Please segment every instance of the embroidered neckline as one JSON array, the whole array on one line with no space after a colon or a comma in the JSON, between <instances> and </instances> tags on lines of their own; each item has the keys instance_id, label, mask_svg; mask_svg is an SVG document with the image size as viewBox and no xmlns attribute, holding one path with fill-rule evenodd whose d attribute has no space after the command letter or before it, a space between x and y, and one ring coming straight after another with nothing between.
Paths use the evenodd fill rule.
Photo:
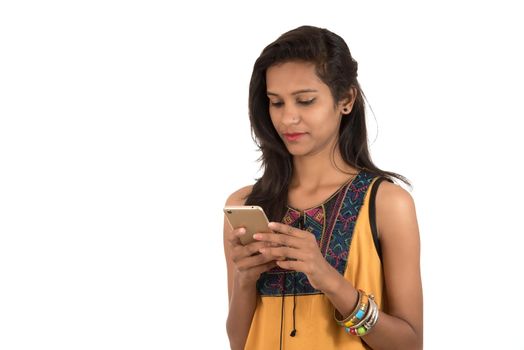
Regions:
<instances>
[{"instance_id":1,"label":"embroidered neckline","mask_svg":"<svg viewBox=\"0 0 524 350\"><path fill-rule=\"evenodd\" d=\"M284 224L310 232L315 236L320 252L327 262L343 276L349 260L350 248L356 223L368 189L376 175L367 171L362 171L344 185L320 208L314 208L307 212L302 213L289 209L281 221ZM281 297L285 295L301 296L319 294L323 293L311 286L305 274L301 272L292 272L276 267L261 274L257 282L257 291L263 297Z\"/></svg>"},{"instance_id":2,"label":"embroidered neckline","mask_svg":"<svg viewBox=\"0 0 524 350\"><path fill-rule=\"evenodd\" d=\"M342 190L347 186L353 184L361 175L363 170L359 170L355 176L349 179L343 184L332 194L325 200L321 203L317 205L301 210L297 209L293 207L288 204L286 206L289 211L293 211L298 213L302 213L313 210L314 209L322 208L324 206L331 200L338 195L339 195Z\"/></svg>"}]
</instances>

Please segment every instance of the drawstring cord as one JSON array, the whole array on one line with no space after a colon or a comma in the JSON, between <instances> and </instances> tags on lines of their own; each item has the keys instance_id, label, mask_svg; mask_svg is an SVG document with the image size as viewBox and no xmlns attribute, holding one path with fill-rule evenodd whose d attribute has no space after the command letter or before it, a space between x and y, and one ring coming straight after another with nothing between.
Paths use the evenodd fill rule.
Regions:
<instances>
[{"instance_id":1,"label":"drawstring cord","mask_svg":"<svg viewBox=\"0 0 524 350\"><path fill-rule=\"evenodd\" d=\"M291 337L295 337L295 336L297 332L295 324L296 316L295 318L296 300L296 287L295 289L296 283L296 273L297 272L293 271L293 329L290 334Z\"/></svg>"},{"instance_id":2,"label":"drawstring cord","mask_svg":"<svg viewBox=\"0 0 524 350\"><path fill-rule=\"evenodd\" d=\"M280 350L282 350L283 330L283 325L284 307L285 287L287 274L284 271L283 276L283 280L281 288L282 297L281 298L281 313L280 332Z\"/></svg>"},{"instance_id":3,"label":"drawstring cord","mask_svg":"<svg viewBox=\"0 0 524 350\"><path fill-rule=\"evenodd\" d=\"M280 332L280 350L282 350L283 340L283 323L285 304L284 306L286 290L287 272L284 272L283 275L281 290L282 295L281 298L281 309ZM293 271L293 307L292 318L293 328L290 334L291 337L295 337L297 333L296 324L296 298L297 294L296 285L296 271ZM303 229L305 222L303 224L299 219L299 229ZM306 219L304 213L304 221Z\"/></svg>"},{"instance_id":4,"label":"drawstring cord","mask_svg":"<svg viewBox=\"0 0 524 350\"><path fill-rule=\"evenodd\" d=\"M295 337L297 332L296 325L296 275L297 275L296 271L293 271L293 328L290 334L291 337ZM300 230L303 230L305 226L306 215L304 211L303 217L303 221L299 220L298 225Z\"/></svg>"},{"instance_id":5,"label":"drawstring cord","mask_svg":"<svg viewBox=\"0 0 524 350\"><path fill-rule=\"evenodd\" d=\"M280 350L282 350L283 340L283 329L284 307L286 287L287 273L288 272L284 272L282 284L281 288L282 292L281 301L281 311L280 334ZM293 328L290 334L291 337L295 337L296 333L297 333L295 320L296 320L295 314L296 306L296 273L297 272L293 271L293 324Z\"/></svg>"}]
</instances>

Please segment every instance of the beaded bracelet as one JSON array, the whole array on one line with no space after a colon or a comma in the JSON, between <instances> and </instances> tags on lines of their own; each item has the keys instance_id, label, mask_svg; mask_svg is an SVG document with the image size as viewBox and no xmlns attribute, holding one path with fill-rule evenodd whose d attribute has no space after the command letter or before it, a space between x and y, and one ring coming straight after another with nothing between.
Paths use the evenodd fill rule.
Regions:
<instances>
[{"instance_id":1,"label":"beaded bracelet","mask_svg":"<svg viewBox=\"0 0 524 350\"><path fill-rule=\"evenodd\" d=\"M369 295L369 311L363 321L356 325L352 327L345 327L346 332L353 335L362 336L368 334L370 330L374 327L378 320L379 310L377 304L375 303L373 295Z\"/></svg>"},{"instance_id":2,"label":"beaded bracelet","mask_svg":"<svg viewBox=\"0 0 524 350\"><path fill-rule=\"evenodd\" d=\"M367 311L365 315L361 320L361 321L355 324L350 326L347 326L345 327L357 329L363 325L365 323L370 320L370 319L373 315L374 309L372 303L372 296L371 294L368 298L369 305L368 303Z\"/></svg>"},{"instance_id":3,"label":"beaded bracelet","mask_svg":"<svg viewBox=\"0 0 524 350\"><path fill-rule=\"evenodd\" d=\"M339 320L337 317L337 311L338 310L334 309L334 317L336 321L340 326L345 327L351 327L358 323L362 321L367 313L369 304L369 298L367 294L361 290L358 290L358 299L356 307L350 315L343 320Z\"/></svg>"}]
</instances>

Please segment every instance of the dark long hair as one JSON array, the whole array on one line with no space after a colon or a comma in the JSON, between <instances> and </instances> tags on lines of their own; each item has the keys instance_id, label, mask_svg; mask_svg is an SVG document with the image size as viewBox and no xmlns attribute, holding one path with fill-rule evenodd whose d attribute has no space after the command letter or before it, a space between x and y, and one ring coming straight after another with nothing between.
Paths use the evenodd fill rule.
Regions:
<instances>
[{"instance_id":1,"label":"dark long hair","mask_svg":"<svg viewBox=\"0 0 524 350\"><path fill-rule=\"evenodd\" d=\"M396 178L410 185L409 181L401 175L379 169L372 163L367 144L367 133L365 121L365 107L364 96L357 79L357 62L352 58L349 48L342 38L326 29L309 26L302 26L285 33L264 49L254 65L249 88L249 114L253 139L263 155L258 159L262 162L263 174L256 182L246 200L246 205L261 205L271 221L280 221L285 213L287 202L289 185L292 179L293 167L292 157L272 124L269 113L269 100L266 94L266 72L269 67L278 63L295 60L315 63L317 76L328 86L333 97L335 104L347 97L351 87L355 87L358 93L350 115L342 117L339 133L338 144L342 158L349 165L359 170L365 170L392 180Z\"/></svg>"}]
</instances>

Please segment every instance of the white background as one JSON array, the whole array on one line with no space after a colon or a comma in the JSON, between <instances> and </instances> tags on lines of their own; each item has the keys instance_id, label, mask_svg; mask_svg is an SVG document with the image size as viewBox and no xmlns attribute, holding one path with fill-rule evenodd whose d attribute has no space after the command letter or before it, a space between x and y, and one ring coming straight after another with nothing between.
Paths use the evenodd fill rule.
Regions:
<instances>
[{"instance_id":1,"label":"white background","mask_svg":"<svg viewBox=\"0 0 524 350\"><path fill-rule=\"evenodd\" d=\"M524 194L520 182L524 80L522 38L524 27L516 1L463 2L457 1L412 2L300 1L228 2L106 1L1 1L0 7L0 349L228 349L225 325L227 313L226 279L222 243L222 206L230 193L258 177L257 152L251 140L247 114L247 95L252 66L262 49L284 32L305 23L325 27L344 37L359 65L359 79L374 113L368 115L369 142L373 158L378 167L405 175L412 181L422 240L422 262L425 304L425 349L524 349L520 321L523 308L521 199Z\"/></svg>"}]
</instances>

